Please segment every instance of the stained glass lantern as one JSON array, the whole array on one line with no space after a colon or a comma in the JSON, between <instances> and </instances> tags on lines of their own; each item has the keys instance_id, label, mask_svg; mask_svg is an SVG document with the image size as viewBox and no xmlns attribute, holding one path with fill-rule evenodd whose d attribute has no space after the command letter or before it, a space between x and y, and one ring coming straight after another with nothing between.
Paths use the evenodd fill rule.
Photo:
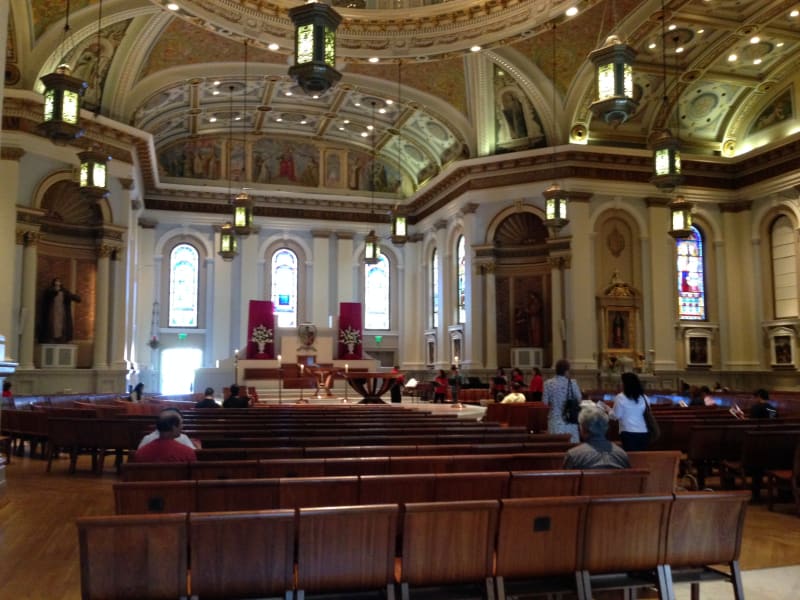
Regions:
<instances>
[{"instance_id":1,"label":"stained glass lantern","mask_svg":"<svg viewBox=\"0 0 800 600\"><path fill-rule=\"evenodd\" d=\"M81 136L83 132L80 126L80 113L81 99L87 87L87 83L80 79L70 75L70 67L63 63L53 73L43 76L41 80L45 87L43 120L38 129L54 142L58 144L64 144Z\"/></svg>"},{"instance_id":2,"label":"stained glass lantern","mask_svg":"<svg viewBox=\"0 0 800 600\"><path fill-rule=\"evenodd\" d=\"M685 239L692 236L692 212L693 204L685 199L683 196L677 196L669 205L671 216L671 228L669 231L670 236L677 239Z\"/></svg>"},{"instance_id":3,"label":"stained glass lantern","mask_svg":"<svg viewBox=\"0 0 800 600\"><path fill-rule=\"evenodd\" d=\"M406 243L407 239L407 217L397 208L392 215L392 233L391 240L396 245L402 245Z\"/></svg>"},{"instance_id":4,"label":"stained glass lantern","mask_svg":"<svg viewBox=\"0 0 800 600\"><path fill-rule=\"evenodd\" d=\"M236 235L246 237L252 232L253 222L253 202L245 190L236 196L233 202L234 209L233 224L233 228Z\"/></svg>"},{"instance_id":5,"label":"stained glass lantern","mask_svg":"<svg viewBox=\"0 0 800 600\"><path fill-rule=\"evenodd\" d=\"M671 192L680 184L683 178L681 172L681 161L679 141L671 133L669 129L662 129L655 137L652 143L653 155L654 174L650 181L658 188L666 192Z\"/></svg>"},{"instance_id":6,"label":"stained glass lantern","mask_svg":"<svg viewBox=\"0 0 800 600\"><path fill-rule=\"evenodd\" d=\"M77 154L80 161L79 174L79 187L81 195L90 199L99 200L107 196L109 192L107 185L107 171L110 158L109 156L95 149L90 149Z\"/></svg>"},{"instance_id":7,"label":"stained glass lantern","mask_svg":"<svg viewBox=\"0 0 800 600\"><path fill-rule=\"evenodd\" d=\"M557 231L565 226L569 223L567 216L568 194L562 190L556 182L555 182L542 193L545 199L545 216L544 225Z\"/></svg>"},{"instance_id":8,"label":"stained glass lantern","mask_svg":"<svg viewBox=\"0 0 800 600\"><path fill-rule=\"evenodd\" d=\"M289 68L289 73L308 94L318 94L323 93L339 81L341 74L335 69L336 53L336 30L342 20L341 16L328 5L320 2L312 2L289 9L289 15L295 27L295 64Z\"/></svg>"},{"instance_id":9,"label":"stained glass lantern","mask_svg":"<svg viewBox=\"0 0 800 600\"><path fill-rule=\"evenodd\" d=\"M238 243L233 226L229 221L220 227L220 245L218 254L224 261L229 262L233 260L238 254Z\"/></svg>"},{"instance_id":10,"label":"stained glass lantern","mask_svg":"<svg viewBox=\"0 0 800 600\"><path fill-rule=\"evenodd\" d=\"M370 265L377 264L379 261L380 250L378 238L373 230L371 230L365 239L365 254L364 263Z\"/></svg>"},{"instance_id":11,"label":"stained glass lantern","mask_svg":"<svg viewBox=\"0 0 800 600\"><path fill-rule=\"evenodd\" d=\"M635 49L621 42L617 36L612 35L606 40L606 44L602 47L593 51L588 57L595 64L597 87L597 96L591 107L593 114L614 126L624 123L636 110L638 103L634 98L633 69L632 64L637 53Z\"/></svg>"}]
</instances>

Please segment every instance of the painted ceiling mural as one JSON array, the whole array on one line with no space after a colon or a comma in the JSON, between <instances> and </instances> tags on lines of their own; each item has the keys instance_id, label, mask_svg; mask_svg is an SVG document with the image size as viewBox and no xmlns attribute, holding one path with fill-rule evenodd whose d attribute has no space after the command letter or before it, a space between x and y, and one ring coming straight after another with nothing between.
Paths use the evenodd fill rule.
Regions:
<instances>
[{"instance_id":1,"label":"painted ceiling mural","mask_svg":"<svg viewBox=\"0 0 800 600\"><path fill-rule=\"evenodd\" d=\"M287 12L298 0L182 0L172 12L162 0L106 0L102 5L102 29L97 33L98 0L71 0L72 48L67 54L76 74L90 83L84 106L153 134L158 160L154 182L226 178L225 168L210 165L236 146L227 143L232 128L238 135L239 178L257 186L294 185L321 190L363 190L364 180L380 181L382 195L410 197L452 162L462 158L570 142L645 148L653 132L666 126L677 132L688 154L736 156L797 131L800 120L794 108L800 50L800 16L795 2L787 0L664 0L664 14L661 0L522 0L510 2L454 0L423 5L417 0L366 0L356 3L333 2L343 17L337 49L337 69L344 75L338 85L316 97L306 95L286 73L293 56L293 36ZM11 0L6 85L35 90L38 79L63 53L64 0ZM595 86L588 54L613 32L636 48L635 91L639 106L633 118L616 128L598 121L589 110ZM551 140L553 108L558 119L558 138ZM248 48L247 79L243 57L245 40ZM294 152L292 170L282 157ZM567 18L564 11L574 5L578 14ZM558 105L553 107L553 82Z\"/></svg>"}]
</instances>

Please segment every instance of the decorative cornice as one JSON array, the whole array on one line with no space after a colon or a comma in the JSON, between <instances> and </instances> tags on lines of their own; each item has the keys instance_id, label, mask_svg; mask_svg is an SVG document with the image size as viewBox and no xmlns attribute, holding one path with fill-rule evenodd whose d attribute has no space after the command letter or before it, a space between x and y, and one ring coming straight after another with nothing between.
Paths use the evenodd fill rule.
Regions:
<instances>
[{"instance_id":1,"label":"decorative cornice","mask_svg":"<svg viewBox=\"0 0 800 600\"><path fill-rule=\"evenodd\" d=\"M111 258L114 253L117 249L117 247L112 245L106 244L101 242L97 247L97 258Z\"/></svg>"},{"instance_id":2,"label":"decorative cornice","mask_svg":"<svg viewBox=\"0 0 800 600\"><path fill-rule=\"evenodd\" d=\"M720 212L725 213L734 213L745 212L751 210L752 206L752 201L748 201L726 202L719 205Z\"/></svg>"},{"instance_id":3,"label":"decorative cornice","mask_svg":"<svg viewBox=\"0 0 800 600\"><path fill-rule=\"evenodd\" d=\"M15 147L6 146L2 146L0 149L0 160L15 161L19 161L25 154L25 150L21 148Z\"/></svg>"},{"instance_id":4,"label":"decorative cornice","mask_svg":"<svg viewBox=\"0 0 800 600\"><path fill-rule=\"evenodd\" d=\"M24 244L26 247L31 246L36 246L41 238L41 233L38 231L28 230L24 232Z\"/></svg>"},{"instance_id":5,"label":"decorative cornice","mask_svg":"<svg viewBox=\"0 0 800 600\"><path fill-rule=\"evenodd\" d=\"M313 229L310 231L312 238L319 238L330 239L332 232L329 230L321 230Z\"/></svg>"},{"instance_id":6,"label":"decorative cornice","mask_svg":"<svg viewBox=\"0 0 800 600\"><path fill-rule=\"evenodd\" d=\"M662 208L668 206L671 198L659 197L647 197L644 200L645 204L649 208Z\"/></svg>"},{"instance_id":7,"label":"decorative cornice","mask_svg":"<svg viewBox=\"0 0 800 600\"><path fill-rule=\"evenodd\" d=\"M476 203L466 203L461 209L461 214L464 215L474 214L477 210L480 204Z\"/></svg>"},{"instance_id":8,"label":"decorative cornice","mask_svg":"<svg viewBox=\"0 0 800 600\"><path fill-rule=\"evenodd\" d=\"M354 239L354 236L352 232L342 231L336 231L334 234L337 240L350 240Z\"/></svg>"},{"instance_id":9,"label":"decorative cornice","mask_svg":"<svg viewBox=\"0 0 800 600\"><path fill-rule=\"evenodd\" d=\"M131 178L118 178L118 180L120 184L124 190L129 191L134 188L134 180Z\"/></svg>"},{"instance_id":10,"label":"decorative cornice","mask_svg":"<svg viewBox=\"0 0 800 600\"><path fill-rule=\"evenodd\" d=\"M158 224L158 221L154 219L143 217L138 218L138 225L143 229L155 229Z\"/></svg>"}]
</instances>

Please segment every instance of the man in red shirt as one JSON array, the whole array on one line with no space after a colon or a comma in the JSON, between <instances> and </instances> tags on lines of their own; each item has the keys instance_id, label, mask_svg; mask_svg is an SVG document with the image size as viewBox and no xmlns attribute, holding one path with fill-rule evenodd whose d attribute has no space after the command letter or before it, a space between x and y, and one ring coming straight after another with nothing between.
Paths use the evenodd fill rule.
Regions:
<instances>
[{"instance_id":1,"label":"man in red shirt","mask_svg":"<svg viewBox=\"0 0 800 600\"><path fill-rule=\"evenodd\" d=\"M157 439L139 448L134 455L134 462L190 462L196 460L196 454L194 450L176 441L176 438L180 435L182 422L179 415L173 412L163 412L159 415L156 427L160 435Z\"/></svg>"}]
</instances>

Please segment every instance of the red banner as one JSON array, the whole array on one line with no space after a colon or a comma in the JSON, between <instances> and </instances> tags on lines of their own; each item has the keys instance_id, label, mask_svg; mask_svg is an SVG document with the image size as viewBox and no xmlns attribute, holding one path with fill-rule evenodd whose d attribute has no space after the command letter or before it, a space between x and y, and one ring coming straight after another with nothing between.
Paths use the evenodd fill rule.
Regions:
<instances>
[{"instance_id":1,"label":"red banner","mask_svg":"<svg viewBox=\"0 0 800 600\"><path fill-rule=\"evenodd\" d=\"M338 355L339 359L350 359L359 360L363 358L363 339L362 308L361 303L349 302L341 302L340 307L338 341Z\"/></svg>"},{"instance_id":2,"label":"red banner","mask_svg":"<svg viewBox=\"0 0 800 600\"><path fill-rule=\"evenodd\" d=\"M273 359L275 355L274 349L275 327L274 306L272 301L249 300L249 316L247 334L246 359Z\"/></svg>"}]
</instances>

